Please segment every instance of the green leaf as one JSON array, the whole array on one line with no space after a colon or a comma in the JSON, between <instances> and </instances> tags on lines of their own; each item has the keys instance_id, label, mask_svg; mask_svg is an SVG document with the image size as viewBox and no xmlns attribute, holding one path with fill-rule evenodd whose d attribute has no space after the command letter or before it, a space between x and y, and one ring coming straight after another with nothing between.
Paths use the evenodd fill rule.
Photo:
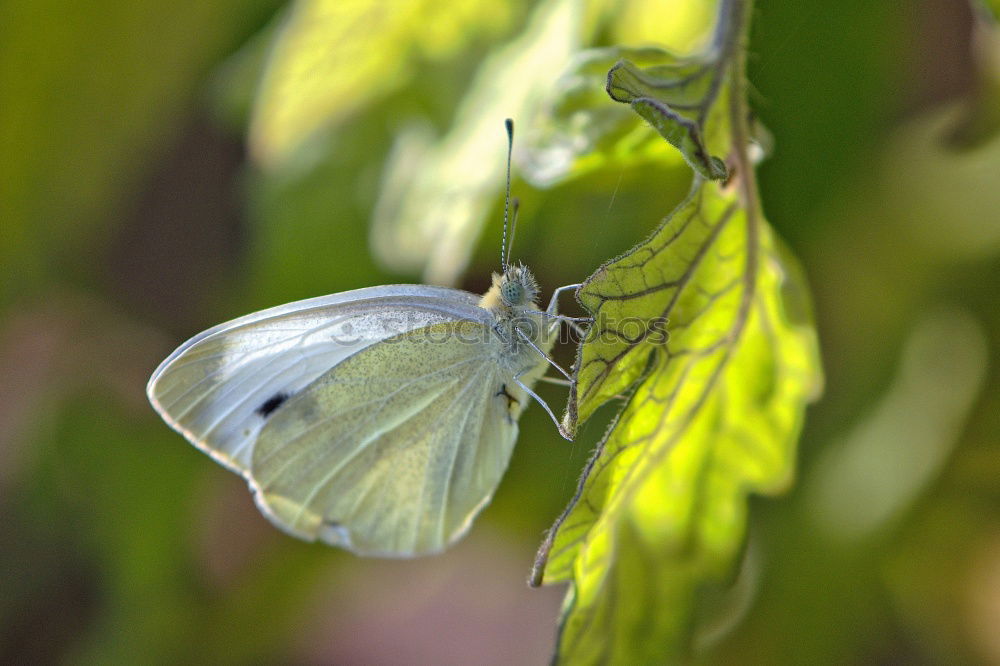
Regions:
<instances>
[{"instance_id":1,"label":"green leaf","mask_svg":"<svg viewBox=\"0 0 1000 666\"><path fill-rule=\"evenodd\" d=\"M646 120L671 144L679 149L690 166L704 178L720 180L727 178L727 169L724 161L712 154L704 129L709 123L709 114L723 106L715 104L724 91L722 85L721 61L704 57L700 58L677 59L667 64L641 68L628 60L621 60L608 72L606 90L614 101L630 104L634 111ZM724 116L720 116L719 122L710 123L719 137L725 136Z\"/></svg>"},{"instance_id":2,"label":"green leaf","mask_svg":"<svg viewBox=\"0 0 1000 666\"><path fill-rule=\"evenodd\" d=\"M674 56L658 48L633 49L617 47L584 50L579 53L550 89L541 105L542 110L531 122L522 146L525 159L521 165L521 173L538 187L547 187L599 169L618 169L648 162L667 163L681 163L681 156L654 133L642 119L622 105L610 105L603 89L609 68L624 57L643 64L658 64L670 61Z\"/></svg>"},{"instance_id":3,"label":"green leaf","mask_svg":"<svg viewBox=\"0 0 1000 666\"><path fill-rule=\"evenodd\" d=\"M557 521L539 552L531 583L571 581L558 640L556 663L666 663L689 657L695 629L709 607L729 587L746 535L748 493L775 494L787 488L793 476L796 444L806 404L818 395L822 380L807 291L793 259L785 255L759 209L751 156L751 121L744 102L742 52L724 47L715 60L687 60L641 69L623 60L608 75L608 93L653 123L697 171L690 193L649 239L599 269L578 291L578 300L596 318L578 356L565 425L571 430L607 401L626 394L626 405L587 465L573 500ZM734 165L731 173L712 153L727 154ZM739 26L723 43L738 43ZM738 14L743 2L724 5Z\"/></svg>"},{"instance_id":4,"label":"green leaf","mask_svg":"<svg viewBox=\"0 0 1000 666\"><path fill-rule=\"evenodd\" d=\"M784 489L792 478L796 442L806 402L818 394L820 381L815 334L801 308L803 286L798 275L781 257L768 226L745 211L735 195L714 183L697 181L689 197L647 242L599 270L580 290L580 299L597 317L596 329L581 351L578 391L581 418L646 374L592 461L575 502L557 524L544 582L573 580L576 596L565 618L559 650L565 662L646 662L651 636L657 654L681 655L686 648L696 592L707 583L724 583L745 535L747 492L775 493ZM629 599L642 603L641 610L628 611ZM655 323L666 320L667 341Z\"/></svg>"}]
</instances>

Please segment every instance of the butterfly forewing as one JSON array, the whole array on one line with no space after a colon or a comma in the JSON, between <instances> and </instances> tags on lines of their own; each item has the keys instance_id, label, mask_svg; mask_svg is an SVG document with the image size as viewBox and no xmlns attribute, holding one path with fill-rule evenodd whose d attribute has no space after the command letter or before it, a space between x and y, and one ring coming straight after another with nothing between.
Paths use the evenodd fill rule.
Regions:
<instances>
[{"instance_id":1,"label":"butterfly forewing","mask_svg":"<svg viewBox=\"0 0 1000 666\"><path fill-rule=\"evenodd\" d=\"M152 403L168 423L227 467L247 475L256 438L269 417L286 402L344 359L381 340L436 323L466 319L483 321L486 313L475 305L478 297L460 290L414 285L397 285L362 289L288 304L243 317L214 327L183 344L161 364L151 378L147 390Z\"/></svg>"},{"instance_id":2,"label":"butterfly forewing","mask_svg":"<svg viewBox=\"0 0 1000 666\"><path fill-rule=\"evenodd\" d=\"M365 554L405 556L437 552L461 536L481 508L488 502L506 469L517 434L517 418L526 398L497 359L503 346L492 326L466 320L433 324L384 341L346 359L281 406L268 421L257 438L251 468L259 506L278 526L300 537L323 540Z\"/></svg>"}]
</instances>

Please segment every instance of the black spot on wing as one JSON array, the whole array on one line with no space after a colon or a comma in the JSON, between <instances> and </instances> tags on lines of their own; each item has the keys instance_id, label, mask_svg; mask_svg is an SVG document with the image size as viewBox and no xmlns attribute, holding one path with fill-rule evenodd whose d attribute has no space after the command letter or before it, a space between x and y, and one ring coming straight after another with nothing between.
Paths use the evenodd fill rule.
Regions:
<instances>
[{"instance_id":1,"label":"black spot on wing","mask_svg":"<svg viewBox=\"0 0 1000 666\"><path fill-rule=\"evenodd\" d=\"M257 414L264 418L268 417L284 403L291 396L288 394L280 391L268 399L258 407L255 411Z\"/></svg>"}]
</instances>

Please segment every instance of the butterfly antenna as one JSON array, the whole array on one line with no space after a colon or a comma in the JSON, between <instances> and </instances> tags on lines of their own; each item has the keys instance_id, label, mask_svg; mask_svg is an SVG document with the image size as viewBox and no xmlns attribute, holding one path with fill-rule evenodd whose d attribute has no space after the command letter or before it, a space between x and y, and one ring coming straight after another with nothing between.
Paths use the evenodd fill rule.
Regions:
<instances>
[{"instance_id":1,"label":"butterfly antenna","mask_svg":"<svg viewBox=\"0 0 1000 666\"><path fill-rule=\"evenodd\" d=\"M510 233L509 241L507 243L506 255L508 263L509 263L512 251L513 243L515 238L519 214L520 203L519 198L513 198L511 204L512 209Z\"/></svg>"},{"instance_id":2,"label":"butterfly antenna","mask_svg":"<svg viewBox=\"0 0 1000 666\"><path fill-rule=\"evenodd\" d=\"M513 120L508 117L505 121L505 126L508 137L508 149L506 169L506 187L504 213L504 225L501 249L501 268L505 273L508 267L509 251L507 242L508 218L510 203L511 181L511 159L513 136ZM515 202L515 222L517 207Z\"/></svg>"}]
</instances>

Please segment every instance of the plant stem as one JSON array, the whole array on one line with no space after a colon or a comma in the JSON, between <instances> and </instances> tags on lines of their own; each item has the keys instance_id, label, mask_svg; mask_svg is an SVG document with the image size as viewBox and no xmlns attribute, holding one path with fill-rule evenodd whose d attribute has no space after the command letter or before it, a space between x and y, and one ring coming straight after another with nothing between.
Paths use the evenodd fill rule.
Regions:
<instances>
[{"instance_id":1,"label":"plant stem","mask_svg":"<svg viewBox=\"0 0 1000 666\"><path fill-rule=\"evenodd\" d=\"M746 48L752 11L752 0L723 0L719 23L726 31L726 43L721 45L730 81L728 104L731 138L730 154L735 166L733 175L746 216L746 234L747 251L744 277L745 291L740 307L739 320L741 324L735 332L736 338L742 332L755 296L756 278L758 272L761 212L754 167L748 153L749 141L749 111L746 92Z\"/></svg>"},{"instance_id":2,"label":"plant stem","mask_svg":"<svg viewBox=\"0 0 1000 666\"><path fill-rule=\"evenodd\" d=\"M731 152L737 168L737 176L744 205L749 216L759 217L759 202L754 167L748 153L749 139L749 110L746 100L746 52L752 8L752 0L723 0L721 13L727 16L724 20L720 15L720 24L726 24L726 43L722 45L729 69L730 87L729 109L732 138Z\"/></svg>"}]
</instances>

